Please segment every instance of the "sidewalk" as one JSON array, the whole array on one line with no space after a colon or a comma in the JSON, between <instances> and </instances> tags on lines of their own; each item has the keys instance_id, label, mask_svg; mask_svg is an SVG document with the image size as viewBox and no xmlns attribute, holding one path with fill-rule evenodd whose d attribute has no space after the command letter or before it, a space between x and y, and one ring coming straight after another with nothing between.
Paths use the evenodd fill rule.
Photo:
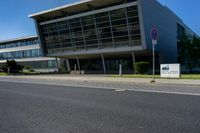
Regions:
<instances>
[{"instance_id":1,"label":"sidewalk","mask_svg":"<svg viewBox=\"0 0 200 133\"><path fill-rule=\"evenodd\" d=\"M50 80L57 81L55 80L62 81L71 81L76 82L74 81L83 82L93 82L110 83L127 84L156 84L173 85L191 85L200 86L200 80L181 79L156 79L156 81L155 83L151 83L149 82L153 79L147 78L121 78L111 77L108 75L73 75L62 74L58 75L43 75L25 76L8 76L0 77L0 79L25 80L25 81L29 79L36 80Z\"/></svg>"},{"instance_id":2,"label":"sidewalk","mask_svg":"<svg viewBox=\"0 0 200 133\"><path fill-rule=\"evenodd\" d=\"M106 89L118 91L135 91L155 93L179 94L184 95L191 95L200 96L200 80L174 79L156 79L156 83L151 83L149 82L153 79L147 78L114 78L108 75L68 75L63 74L59 75L46 75L24 76L4 76L0 77L0 81L3 82L27 83L34 84L63 86L72 87L95 88L102 89Z\"/></svg>"}]
</instances>

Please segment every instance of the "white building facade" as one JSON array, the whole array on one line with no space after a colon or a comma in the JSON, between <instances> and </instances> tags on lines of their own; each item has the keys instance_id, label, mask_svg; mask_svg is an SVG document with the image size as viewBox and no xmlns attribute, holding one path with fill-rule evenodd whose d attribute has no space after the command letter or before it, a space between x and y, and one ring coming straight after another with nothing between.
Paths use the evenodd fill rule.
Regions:
<instances>
[{"instance_id":1,"label":"white building facade","mask_svg":"<svg viewBox=\"0 0 200 133\"><path fill-rule=\"evenodd\" d=\"M1 41L0 44L0 69L7 61L8 60L14 60L19 64L25 67L29 67L31 69L35 71L42 72L51 72L58 71L57 62L55 58L43 57L39 44L39 42L37 36L30 36L28 37L16 38L16 39Z\"/></svg>"}]
</instances>

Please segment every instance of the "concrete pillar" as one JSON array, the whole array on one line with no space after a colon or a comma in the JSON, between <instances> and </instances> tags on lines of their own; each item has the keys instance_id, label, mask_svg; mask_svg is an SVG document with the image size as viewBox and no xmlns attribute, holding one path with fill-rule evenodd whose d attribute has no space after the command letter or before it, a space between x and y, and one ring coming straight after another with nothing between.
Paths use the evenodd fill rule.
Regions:
<instances>
[{"instance_id":1,"label":"concrete pillar","mask_svg":"<svg viewBox=\"0 0 200 133\"><path fill-rule=\"evenodd\" d=\"M66 59L67 69L67 71L71 71L70 64L69 63L69 59Z\"/></svg>"},{"instance_id":2,"label":"concrete pillar","mask_svg":"<svg viewBox=\"0 0 200 133\"><path fill-rule=\"evenodd\" d=\"M119 64L119 76L123 77L122 76L122 64Z\"/></svg>"},{"instance_id":3,"label":"concrete pillar","mask_svg":"<svg viewBox=\"0 0 200 133\"><path fill-rule=\"evenodd\" d=\"M59 72L60 72L61 64L60 65L60 60L57 56L56 59L56 63L58 71Z\"/></svg>"},{"instance_id":4,"label":"concrete pillar","mask_svg":"<svg viewBox=\"0 0 200 133\"><path fill-rule=\"evenodd\" d=\"M102 58L102 62L103 66L104 74L106 74L106 68L105 63L104 56L105 55L101 54Z\"/></svg>"},{"instance_id":5,"label":"concrete pillar","mask_svg":"<svg viewBox=\"0 0 200 133\"><path fill-rule=\"evenodd\" d=\"M132 52L132 56L133 64L134 74L136 74L136 65L135 62L136 64L135 59L135 55L133 51Z\"/></svg>"},{"instance_id":6,"label":"concrete pillar","mask_svg":"<svg viewBox=\"0 0 200 133\"><path fill-rule=\"evenodd\" d=\"M79 73L81 74L80 64L78 56L77 57L77 62Z\"/></svg>"}]
</instances>

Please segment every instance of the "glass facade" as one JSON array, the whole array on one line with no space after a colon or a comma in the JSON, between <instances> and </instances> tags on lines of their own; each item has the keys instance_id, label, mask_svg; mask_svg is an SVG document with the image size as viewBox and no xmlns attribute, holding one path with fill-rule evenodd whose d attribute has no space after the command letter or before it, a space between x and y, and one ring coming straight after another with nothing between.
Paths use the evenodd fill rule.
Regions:
<instances>
[{"instance_id":1,"label":"glass facade","mask_svg":"<svg viewBox=\"0 0 200 133\"><path fill-rule=\"evenodd\" d=\"M185 31L184 27L179 24L177 24L177 59L179 63L185 64L186 63L182 61L180 56L182 51L181 50L181 45L180 41L183 37L185 33Z\"/></svg>"},{"instance_id":2,"label":"glass facade","mask_svg":"<svg viewBox=\"0 0 200 133\"><path fill-rule=\"evenodd\" d=\"M20 51L10 52L0 53L0 60L16 59L23 58L25 58L38 57L42 56L41 51L40 49L31 49L33 50L28 50Z\"/></svg>"},{"instance_id":3,"label":"glass facade","mask_svg":"<svg viewBox=\"0 0 200 133\"><path fill-rule=\"evenodd\" d=\"M138 12L137 6L129 6L131 7L117 9L117 10L108 11L90 15L71 19L52 23L48 24L40 25L40 28L43 36L43 40L46 51L47 54L52 53L70 51L88 50L93 49L99 49L112 48L121 47L134 46L141 45L141 38L139 21Z\"/></svg>"},{"instance_id":4,"label":"glass facade","mask_svg":"<svg viewBox=\"0 0 200 133\"><path fill-rule=\"evenodd\" d=\"M179 24L177 24L177 39L180 40L182 39L185 33L185 31L184 27Z\"/></svg>"},{"instance_id":5,"label":"glass facade","mask_svg":"<svg viewBox=\"0 0 200 133\"><path fill-rule=\"evenodd\" d=\"M19 59L33 58L37 58L38 56L38 59L43 56L42 55L41 49L31 49L29 50L24 50L9 52L1 52L0 55L0 60L14 60ZM28 66L32 69L57 69L57 64L56 60L47 60L37 61L33 61L29 60L31 61L22 62L16 62L19 64L25 67ZM4 51L8 50L5 48L19 48L23 46L36 45L38 45L38 39L34 37L32 37L32 38L16 40L17 41L12 41L4 42L0 43L0 49L6 49L2 51ZM4 63L0 63L0 69L6 64Z\"/></svg>"},{"instance_id":6,"label":"glass facade","mask_svg":"<svg viewBox=\"0 0 200 133\"><path fill-rule=\"evenodd\" d=\"M107 73L118 73L119 71L119 65L121 64L123 68L123 72L125 73L129 73L133 72L133 62L132 58L127 56L128 57L114 57L106 58L105 61L105 65ZM80 69L87 73L87 72L91 73L89 72L99 73L103 73L103 64L102 59L98 58L94 59L81 59L79 60L80 64ZM69 59L70 64L70 68L73 72L75 69L79 69L76 67L78 66L77 61L76 59Z\"/></svg>"},{"instance_id":7,"label":"glass facade","mask_svg":"<svg viewBox=\"0 0 200 133\"><path fill-rule=\"evenodd\" d=\"M29 66L31 69L57 69L57 65L56 60L51 60L47 61L34 61L24 62L20 62L16 63L18 64L25 67ZM6 64L4 63L0 63L0 69Z\"/></svg>"},{"instance_id":8,"label":"glass facade","mask_svg":"<svg viewBox=\"0 0 200 133\"><path fill-rule=\"evenodd\" d=\"M34 69L57 69L57 65L56 60L50 60L48 61L38 61L24 62L22 62L18 63L23 66L29 66Z\"/></svg>"},{"instance_id":9,"label":"glass facade","mask_svg":"<svg viewBox=\"0 0 200 133\"><path fill-rule=\"evenodd\" d=\"M38 39L37 38L34 38L30 39L22 40L10 42L0 43L0 49L11 48L22 46L26 46L31 45L39 44Z\"/></svg>"}]
</instances>

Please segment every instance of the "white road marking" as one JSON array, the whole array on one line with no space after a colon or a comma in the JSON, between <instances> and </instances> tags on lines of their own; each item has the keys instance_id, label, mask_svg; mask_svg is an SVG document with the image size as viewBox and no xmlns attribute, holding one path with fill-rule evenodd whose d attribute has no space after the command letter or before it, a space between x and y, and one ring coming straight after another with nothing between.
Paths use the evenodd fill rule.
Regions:
<instances>
[{"instance_id":1,"label":"white road marking","mask_svg":"<svg viewBox=\"0 0 200 133\"><path fill-rule=\"evenodd\" d=\"M200 94L198 93L187 93L181 92L177 92L173 91L175 92L171 91L172 92L168 91L161 91L149 90L135 89L127 89L130 91L145 92L154 93L160 93L167 94L171 94L184 95L198 96L200 96Z\"/></svg>"},{"instance_id":2,"label":"white road marking","mask_svg":"<svg viewBox=\"0 0 200 133\"><path fill-rule=\"evenodd\" d=\"M116 92L124 92L128 90L125 89L115 89Z\"/></svg>"}]
</instances>

